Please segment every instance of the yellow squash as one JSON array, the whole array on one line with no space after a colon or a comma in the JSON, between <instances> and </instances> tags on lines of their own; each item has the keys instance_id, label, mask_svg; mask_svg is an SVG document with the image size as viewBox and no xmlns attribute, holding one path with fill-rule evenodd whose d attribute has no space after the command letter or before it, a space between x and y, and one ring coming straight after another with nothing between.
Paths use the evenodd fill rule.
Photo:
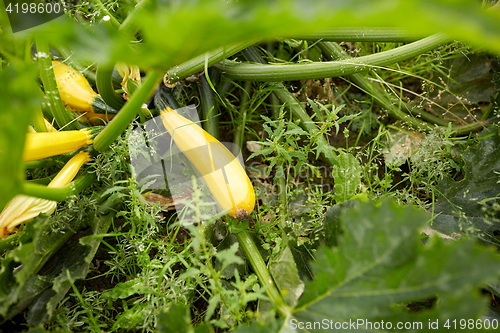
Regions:
<instances>
[{"instance_id":1,"label":"yellow squash","mask_svg":"<svg viewBox=\"0 0 500 333\"><path fill-rule=\"evenodd\" d=\"M213 195L223 210L227 210L229 215L241 219L248 218L249 214L253 211L255 202L255 193L252 184L243 167L231 152L221 143L216 139L190 120L178 114L176 111L168 107L161 114L163 124L173 138L174 142L195 167L202 177Z\"/></svg>"},{"instance_id":2,"label":"yellow squash","mask_svg":"<svg viewBox=\"0 0 500 333\"><path fill-rule=\"evenodd\" d=\"M53 69L61 99L66 108L75 112L82 113L89 121L92 125L98 121L105 122L109 121L113 118L113 114L117 111L104 104L99 94L94 91L85 77L76 70L59 61L52 61Z\"/></svg>"},{"instance_id":3,"label":"yellow squash","mask_svg":"<svg viewBox=\"0 0 500 333\"><path fill-rule=\"evenodd\" d=\"M88 129L84 129L77 131L43 132L35 133L27 133L23 155L23 161L27 162L71 152L85 146L92 144L92 132Z\"/></svg>"},{"instance_id":4,"label":"yellow squash","mask_svg":"<svg viewBox=\"0 0 500 333\"><path fill-rule=\"evenodd\" d=\"M76 111L93 111L92 104L97 95L92 88L84 76L74 69L59 61L52 61L53 69L58 89L60 93L61 99L66 106Z\"/></svg>"}]
</instances>

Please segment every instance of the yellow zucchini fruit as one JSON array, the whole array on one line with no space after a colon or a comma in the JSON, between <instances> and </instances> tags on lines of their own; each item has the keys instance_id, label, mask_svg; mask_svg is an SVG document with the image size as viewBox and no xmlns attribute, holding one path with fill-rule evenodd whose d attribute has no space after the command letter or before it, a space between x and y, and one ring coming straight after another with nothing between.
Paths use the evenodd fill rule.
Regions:
<instances>
[{"instance_id":1,"label":"yellow zucchini fruit","mask_svg":"<svg viewBox=\"0 0 500 333\"><path fill-rule=\"evenodd\" d=\"M57 203L54 201L32 197L24 195L17 195L8 203L0 215L0 238L6 237L9 234L16 231L15 227L20 224L30 221L41 213L48 215L52 214L56 210ZM47 187L61 187L70 183L74 178L83 164L87 163L90 159L89 153L84 152L80 152L67 162L61 170Z\"/></svg>"},{"instance_id":2,"label":"yellow zucchini fruit","mask_svg":"<svg viewBox=\"0 0 500 333\"><path fill-rule=\"evenodd\" d=\"M71 152L85 146L92 144L93 140L92 130L87 129L83 129L78 131L40 132L41 133L27 133L26 138L23 155L23 161L27 162Z\"/></svg>"},{"instance_id":3,"label":"yellow zucchini fruit","mask_svg":"<svg viewBox=\"0 0 500 333\"><path fill-rule=\"evenodd\" d=\"M92 111L92 103L98 93L95 93L85 77L76 70L59 61L52 61L53 69L61 99L66 106L69 107L75 111Z\"/></svg>"},{"instance_id":4,"label":"yellow zucchini fruit","mask_svg":"<svg viewBox=\"0 0 500 333\"><path fill-rule=\"evenodd\" d=\"M235 157L225 146L199 126L188 119L178 114L176 111L168 107L161 112L162 121L165 127L182 153L187 157L200 174L214 197L224 211L228 211L228 215L240 219L248 218L250 213L253 211L255 203L255 193L250 180L243 167Z\"/></svg>"},{"instance_id":5,"label":"yellow zucchini fruit","mask_svg":"<svg viewBox=\"0 0 500 333\"><path fill-rule=\"evenodd\" d=\"M111 114L115 114L118 112L105 104L100 95L94 91L85 77L76 70L59 61L52 61L54 74L61 99L63 103L69 111L84 112L88 112L89 114L84 114L86 118L95 117L95 114L102 115L101 119L107 121L111 120Z\"/></svg>"}]
</instances>

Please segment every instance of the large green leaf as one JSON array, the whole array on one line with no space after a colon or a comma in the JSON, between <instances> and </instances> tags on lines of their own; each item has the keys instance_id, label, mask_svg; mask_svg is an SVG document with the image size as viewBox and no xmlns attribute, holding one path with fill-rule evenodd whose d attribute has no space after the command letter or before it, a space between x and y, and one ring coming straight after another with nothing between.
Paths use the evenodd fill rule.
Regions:
<instances>
[{"instance_id":1,"label":"large green leaf","mask_svg":"<svg viewBox=\"0 0 500 333\"><path fill-rule=\"evenodd\" d=\"M412 207L401 207L390 201L385 201L378 207L371 203L361 204L356 208L343 214L341 219L346 233L338 239L338 247L332 248L323 247L318 251L315 262L311 264L314 274L314 280L306 282L305 291L292 315L284 324L289 328L297 328L298 323L331 322L347 322L362 319L374 322L391 322L395 326L397 321L423 321L425 326L429 319L434 320L470 318L477 318L485 309L486 300L478 297L475 289L496 278L500 270L500 259L489 249L481 248L468 239L446 245L438 238L432 240L425 246L419 241L419 231L428 221L429 215ZM412 314L396 304L433 297L437 295L440 299L439 305L431 310ZM317 327L298 331L314 332L322 329Z\"/></svg>"},{"instance_id":2,"label":"large green leaf","mask_svg":"<svg viewBox=\"0 0 500 333\"><path fill-rule=\"evenodd\" d=\"M19 193L21 181L25 178L21 165L25 136L30 119L32 111L36 108L38 100L35 93L37 88L35 82L37 74L37 67L32 65L13 65L0 71L0 184L2 184L2 189L0 192L0 211L15 194Z\"/></svg>"},{"instance_id":3,"label":"large green leaf","mask_svg":"<svg viewBox=\"0 0 500 333\"><path fill-rule=\"evenodd\" d=\"M437 202L434 208L434 213L438 214L433 221L431 227L439 232L456 238L465 233L474 235L485 242L500 245L500 240L495 236L495 231L500 230L500 212L498 207L498 196L500 192L500 137L495 126L484 133L478 145L468 148L462 155L465 162L465 167L463 173L463 179L456 181L452 179L444 179L437 187Z\"/></svg>"},{"instance_id":4,"label":"large green leaf","mask_svg":"<svg viewBox=\"0 0 500 333\"><path fill-rule=\"evenodd\" d=\"M48 319L59 302L70 288L74 280L83 278L87 275L90 263L94 256L101 239L96 236L106 232L111 222L111 216L89 216L88 221L84 221L77 219L72 220L64 228L52 230L50 224L50 217L39 217L27 224L24 231L31 236L25 243L21 243L18 247L6 253L0 267L0 323L22 311L29 306L28 317L28 323L33 326L41 325ZM91 228L75 234L75 230L81 230L90 221Z\"/></svg>"},{"instance_id":5,"label":"large green leaf","mask_svg":"<svg viewBox=\"0 0 500 333\"><path fill-rule=\"evenodd\" d=\"M304 284L299 277L299 273L290 248L289 246L285 246L280 252L272 256L268 264L268 269L284 299L287 304L292 307L296 305L298 299L301 295L304 289Z\"/></svg>"},{"instance_id":6,"label":"large green leaf","mask_svg":"<svg viewBox=\"0 0 500 333\"><path fill-rule=\"evenodd\" d=\"M447 0L417 0L353 1L319 0L312 3L306 0L262 1L233 1L206 0L202 1L152 1L154 6L137 16L136 24L142 32L142 43L133 47L129 44L128 36L115 30L105 23L87 29L60 18L36 30L37 37L45 39L53 43L60 43L75 51L75 56L87 58L106 63L113 63L119 60L139 65L145 68L154 67L165 69L207 51L235 42L253 39L262 39L280 36L292 36L296 34L340 27L398 26L419 34L430 34L440 31L448 33L451 37L482 45L494 51L500 51L500 11L487 11L482 9L479 1L459 0L451 2Z\"/></svg>"}]
</instances>

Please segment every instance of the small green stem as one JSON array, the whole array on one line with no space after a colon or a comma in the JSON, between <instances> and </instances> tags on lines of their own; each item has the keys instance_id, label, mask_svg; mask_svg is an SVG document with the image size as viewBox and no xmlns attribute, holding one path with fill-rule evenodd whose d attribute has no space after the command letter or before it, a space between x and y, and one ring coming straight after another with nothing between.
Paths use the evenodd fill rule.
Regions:
<instances>
[{"instance_id":1,"label":"small green stem","mask_svg":"<svg viewBox=\"0 0 500 333\"><path fill-rule=\"evenodd\" d=\"M317 40L321 39L325 41L346 42L386 42L405 43L414 41L427 36L423 35L413 34L401 29L395 28L341 28L337 29L325 30L312 33L300 34L299 35L289 36L289 38L308 40Z\"/></svg>"},{"instance_id":2,"label":"small green stem","mask_svg":"<svg viewBox=\"0 0 500 333\"><path fill-rule=\"evenodd\" d=\"M203 129L213 136L218 139L219 135L219 115L220 115L217 101L216 101L214 92L212 88L207 80L206 73L200 76L200 93L203 125ZM210 73L218 73L218 71L213 71ZM211 80L214 80L214 76L213 74Z\"/></svg>"},{"instance_id":3,"label":"small green stem","mask_svg":"<svg viewBox=\"0 0 500 333\"><path fill-rule=\"evenodd\" d=\"M289 107L294 117L298 118L300 121L300 126L312 134L318 131L317 125L311 119L300 102L296 98L293 94L288 91L280 82L274 88L273 93L285 104ZM333 150L331 146L324 136L322 135L317 138L318 146L322 148L321 151L329 164L332 165L336 165L337 163L336 155Z\"/></svg>"},{"instance_id":4,"label":"small green stem","mask_svg":"<svg viewBox=\"0 0 500 333\"><path fill-rule=\"evenodd\" d=\"M66 109L62 103L52 67L51 53L50 52L48 43L37 39L36 45L38 56L38 62L42 81L44 86L46 99L47 99L50 109L60 129L69 130L78 130L80 127L73 114Z\"/></svg>"},{"instance_id":5,"label":"small green stem","mask_svg":"<svg viewBox=\"0 0 500 333\"><path fill-rule=\"evenodd\" d=\"M102 152L107 151L109 147L125 130L133 119L134 119L141 108L142 104L148 99L156 87L161 77L161 73L152 70L147 76L144 81L127 102L122 109L96 138L94 141L94 147L97 151Z\"/></svg>"},{"instance_id":6,"label":"small green stem","mask_svg":"<svg viewBox=\"0 0 500 333\"><path fill-rule=\"evenodd\" d=\"M343 76L366 71L376 68L393 64L416 56L432 50L449 41L448 37L442 34L436 34L418 41L390 50L381 52L374 54L345 60L328 62L319 62L304 64L271 65L242 63L227 60L224 64L216 64L215 66L227 76L239 80L264 81L287 81L325 78Z\"/></svg>"},{"instance_id":7,"label":"small green stem","mask_svg":"<svg viewBox=\"0 0 500 333\"><path fill-rule=\"evenodd\" d=\"M112 78L114 67L107 67L99 65L97 69L96 76L96 83L98 91L105 103L114 109L119 110L126 102L122 95L116 92L113 87Z\"/></svg>"},{"instance_id":8,"label":"small green stem","mask_svg":"<svg viewBox=\"0 0 500 333\"><path fill-rule=\"evenodd\" d=\"M238 155L239 151L241 151L243 147L244 132L247 115L247 111L248 107L250 94L251 90L251 81L246 81L243 88L242 92L242 96L240 100L240 108L238 117L236 120L237 126L234 133L233 144L234 142L233 151L233 155Z\"/></svg>"},{"instance_id":9,"label":"small green stem","mask_svg":"<svg viewBox=\"0 0 500 333\"><path fill-rule=\"evenodd\" d=\"M21 186L21 194L25 195L49 200L58 201L64 201L68 199L71 195L76 195L85 189L96 181L96 175L88 173L84 175L79 177L69 184L65 186L56 188L52 188L34 183L24 181Z\"/></svg>"},{"instance_id":10,"label":"small green stem","mask_svg":"<svg viewBox=\"0 0 500 333\"><path fill-rule=\"evenodd\" d=\"M495 106L500 104L500 92L497 92L494 97L493 100L488 106L482 115L480 119L480 121L486 121L486 120Z\"/></svg>"},{"instance_id":11,"label":"small green stem","mask_svg":"<svg viewBox=\"0 0 500 333\"><path fill-rule=\"evenodd\" d=\"M37 107L36 107L32 115L32 120L34 128L37 132L47 132L47 127L44 119L43 112L40 106L39 106Z\"/></svg>"},{"instance_id":12,"label":"small green stem","mask_svg":"<svg viewBox=\"0 0 500 333\"><path fill-rule=\"evenodd\" d=\"M251 41L241 42L224 47L219 48L215 50L193 58L168 70L165 76L164 81L169 84L173 84L203 70L205 67L205 63L208 62L208 68L226 58L231 56L251 45L255 43L255 39Z\"/></svg>"},{"instance_id":13,"label":"small green stem","mask_svg":"<svg viewBox=\"0 0 500 333\"><path fill-rule=\"evenodd\" d=\"M272 301L277 307L279 312L285 317L290 313L290 309L289 309L277 288L274 282L256 245L250 235L247 231L243 231L235 234L238 240L240 245L248 259L254 271L257 275L262 286L266 287L266 293Z\"/></svg>"},{"instance_id":14,"label":"small green stem","mask_svg":"<svg viewBox=\"0 0 500 333\"><path fill-rule=\"evenodd\" d=\"M109 11L102 2L101 0L97 0L97 2L100 8L100 10L104 12L110 18L109 20L113 27L118 28L120 27L120 25L119 21L115 18L113 14L109 12Z\"/></svg>"}]
</instances>

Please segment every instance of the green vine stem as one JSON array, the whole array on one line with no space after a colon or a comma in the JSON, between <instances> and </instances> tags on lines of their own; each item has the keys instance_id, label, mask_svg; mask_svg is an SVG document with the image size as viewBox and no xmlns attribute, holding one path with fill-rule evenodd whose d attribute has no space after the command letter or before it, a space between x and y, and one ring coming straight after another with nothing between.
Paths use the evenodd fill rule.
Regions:
<instances>
[{"instance_id":1,"label":"green vine stem","mask_svg":"<svg viewBox=\"0 0 500 333\"><path fill-rule=\"evenodd\" d=\"M62 102L60 96L56 81L52 67L51 53L50 52L48 43L37 39L36 44L38 62L42 81L44 86L45 94L48 106L60 129L69 130L79 130L80 127L73 113L67 111Z\"/></svg>"},{"instance_id":2,"label":"green vine stem","mask_svg":"<svg viewBox=\"0 0 500 333\"><path fill-rule=\"evenodd\" d=\"M201 110L203 123L203 128L210 134L215 138L219 138L219 116L220 114L218 104L215 98L215 94L206 77L206 73L200 76L200 86L199 86L201 102ZM213 75L211 75L211 81L218 81L219 71L214 70L209 72Z\"/></svg>"},{"instance_id":3,"label":"green vine stem","mask_svg":"<svg viewBox=\"0 0 500 333\"><path fill-rule=\"evenodd\" d=\"M112 79L114 67L109 67L99 65L96 72L96 83L98 91L105 103L116 110L120 110L125 103L126 102L122 95L116 92L113 86Z\"/></svg>"},{"instance_id":4,"label":"green vine stem","mask_svg":"<svg viewBox=\"0 0 500 333\"><path fill-rule=\"evenodd\" d=\"M389 65L412 58L421 54L432 50L449 41L449 38L442 34L436 34L420 40L391 50L385 51L370 55L344 60L328 62L318 62L303 64L296 64L274 65L244 63L226 60L224 64L216 64L215 66L227 76L231 78L240 80L263 81L286 81L316 79L343 76L366 71Z\"/></svg>"},{"instance_id":5,"label":"green vine stem","mask_svg":"<svg viewBox=\"0 0 500 333\"><path fill-rule=\"evenodd\" d=\"M251 89L251 81L245 81L242 92L242 96L240 100L240 107L238 117L236 120L237 126L234 133L233 144L234 142L233 149L233 154L237 156L239 152L243 149L244 131L246 122L248 106L250 97Z\"/></svg>"},{"instance_id":6,"label":"green vine stem","mask_svg":"<svg viewBox=\"0 0 500 333\"><path fill-rule=\"evenodd\" d=\"M106 7L102 2L101 0L96 0L97 3L100 8L100 10L106 14L109 18L109 20L113 27L118 28L120 27L120 23L119 22L115 17Z\"/></svg>"},{"instance_id":7,"label":"green vine stem","mask_svg":"<svg viewBox=\"0 0 500 333\"><path fill-rule=\"evenodd\" d=\"M277 288L274 282L256 245L250 235L247 231L242 231L235 234L239 243L250 263L254 271L257 275L262 286L266 287L266 292L268 296L277 307L278 311L285 317L290 313L290 309L289 309Z\"/></svg>"},{"instance_id":8,"label":"green vine stem","mask_svg":"<svg viewBox=\"0 0 500 333\"><path fill-rule=\"evenodd\" d=\"M141 108L142 104L148 99L156 87L161 78L161 73L157 71L151 71L140 86L125 104L122 109L96 138L93 145L96 150L100 152L104 152L108 150L110 145L123 133L133 119L134 119Z\"/></svg>"},{"instance_id":9,"label":"green vine stem","mask_svg":"<svg viewBox=\"0 0 500 333\"><path fill-rule=\"evenodd\" d=\"M427 36L423 35L413 34L401 29L393 28L378 27L376 28L342 28L320 31L312 33L295 35L289 37L294 39L311 40L317 40L321 39L325 41L346 42L386 42L405 43L414 41Z\"/></svg>"},{"instance_id":10,"label":"green vine stem","mask_svg":"<svg viewBox=\"0 0 500 333\"><path fill-rule=\"evenodd\" d=\"M375 102L383 108L387 110L390 115L397 119L401 120L410 125L420 130L428 131L430 127L428 124L421 120L413 117L402 111L401 104L404 101L395 104L387 93L377 85L370 82L367 78L364 73L357 73L355 74L347 75L348 80L352 82L361 90L373 97ZM342 52L342 48L338 44L330 42L322 42L317 44L327 57L342 60L350 58ZM430 114L428 114L433 121L443 122L445 121Z\"/></svg>"},{"instance_id":11,"label":"green vine stem","mask_svg":"<svg viewBox=\"0 0 500 333\"><path fill-rule=\"evenodd\" d=\"M208 68L228 57L237 53L256 42L255 39L251 41L240 42L224 47L218 48L212 51L193 58L168 70L164 78L165 85L171 85L189 76L202 71L205 67L205 63L208 63Z\"/></svg>"},{"instance_id":12,"label":"green vine stem","mask_svg":"<svg viewBox=\"0 0 500 333\"><path fill-rule=\"evenodd\" d=\"M37 133L38 132L47 132L47 127L44 119L43 112L40 106L39 106L33 111L32 116L32 120L33 126Z\"/></svg>"},{"instance_id":13,"label":"green vine stem","mask_svg":"<svg viewBox=\"0 0 500 333\"><path fill-rule=\"evenodd\" d=\"M365 73L357 73L346 76L349 81L356 85L356 87L373 97L375 102L380 106L388 111L390 115L422 131L427 131L433 127L421 120L413 117L418 117L430 122L444 127L448 127L448 121L413 106L399 99L392 97L385 90L375 83L370 82ZM317 44L325 56L336 60L338 59L342 60L349 57L343 53L342 49L338 44L331 42L321 42ZM452 126L452 130L460 134L464 134L481 128L485 126L485 122L478 122L460 126Z\"/></svg>"},{"instance_id":14,"label":"green vine stem","mask_svg":"<svg viewBox=\"0 0 500 333\"><path fill-rule=\"evenodd\" d=\"M97 180L95 174L88 173L79 177L69 184L65 186L56 188L52 188L31 182L26 181L22 182L21 190L21 194L25 195L49 200L58 201L64 201L73 195L76 195L91 185Z\"/></svg>"}]
</instances>

